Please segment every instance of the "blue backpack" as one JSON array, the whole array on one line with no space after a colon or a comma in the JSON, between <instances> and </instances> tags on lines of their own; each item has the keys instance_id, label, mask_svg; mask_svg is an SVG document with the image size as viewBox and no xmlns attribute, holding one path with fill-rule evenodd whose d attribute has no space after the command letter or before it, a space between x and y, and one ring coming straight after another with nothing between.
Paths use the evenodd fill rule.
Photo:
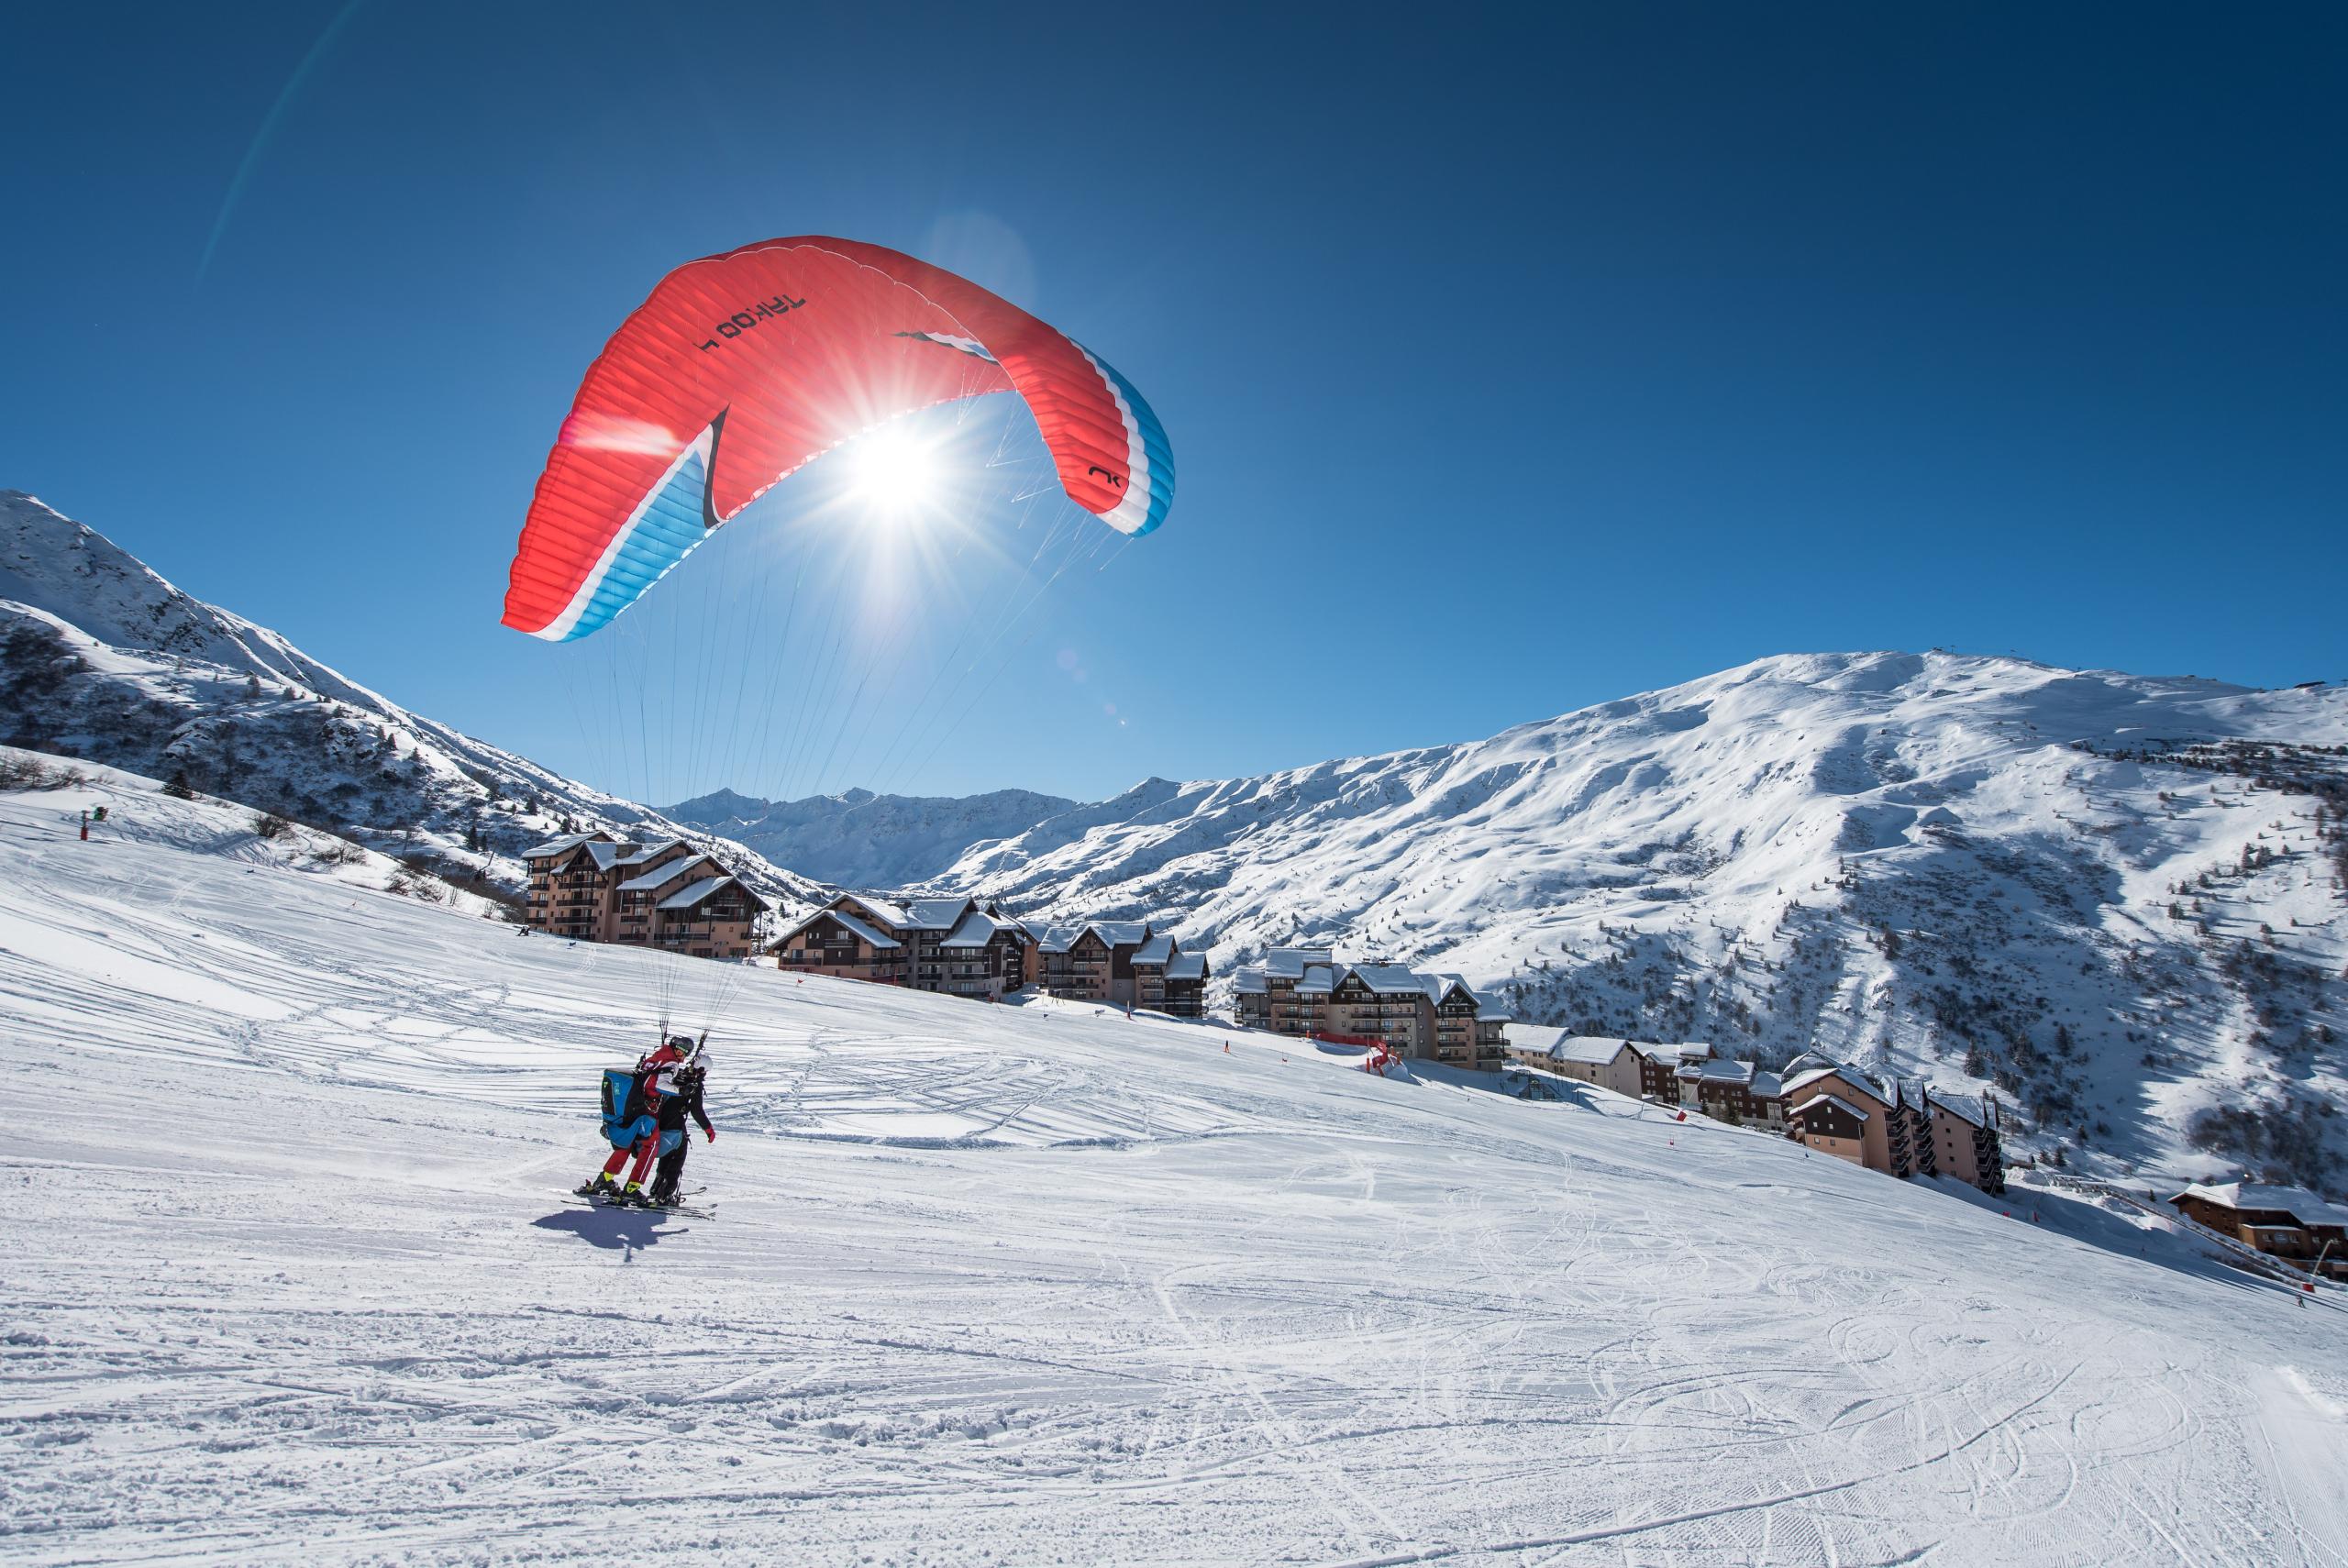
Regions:
<instances>
[{"instance_id":1,"label":"blue backpack","mask_svg":"<svg viewBox=\"0 0 2348 1568\"><path fill-rule=\"evenodd\" d=\"M642 1088L634 1071L607 1068L602 1076L602 1116L607 1134L613 1134L648 1114Z\"/></svg>"}]
</instances>

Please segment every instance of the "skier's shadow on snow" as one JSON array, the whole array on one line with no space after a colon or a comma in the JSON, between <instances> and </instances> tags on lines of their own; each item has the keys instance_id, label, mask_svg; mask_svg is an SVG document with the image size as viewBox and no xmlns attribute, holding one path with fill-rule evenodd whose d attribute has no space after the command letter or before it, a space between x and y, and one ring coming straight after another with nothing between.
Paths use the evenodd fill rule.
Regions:
<instances>
[{"instance_id":1,"label":"skier's shadow on snow","mask_svg":"<svg viewBox=\"0 0 2348 1568\"><path fill-rule=\"evenodd\" d=\"M663 1231L659 1227L675 1217L663 1211L610 1208L579 1209L566 1208L532 1221L537 1228L572 1234L600 1248L633 1253L648 1248L666 1237L681 1235L691 1226Z\"/></svg>"}]
</instances>

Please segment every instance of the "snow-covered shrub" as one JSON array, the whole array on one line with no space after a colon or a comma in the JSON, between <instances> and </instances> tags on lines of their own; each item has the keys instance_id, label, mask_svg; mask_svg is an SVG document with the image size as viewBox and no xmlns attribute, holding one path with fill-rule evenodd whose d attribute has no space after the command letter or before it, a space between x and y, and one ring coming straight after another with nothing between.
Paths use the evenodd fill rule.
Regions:
<instances>
[{"instance_id":1,"label":"snow-covered shrub","mask_svg":"<svg viewBox=\"0 0 2348 1568\"><path fill-rule=\"evenodd\" d=\"M20 791L54 790L77 787L86 782L86 776L77 767L45 761L39 757L18 754L0 756L0 790Z\"/></svg>"}]
</instances>

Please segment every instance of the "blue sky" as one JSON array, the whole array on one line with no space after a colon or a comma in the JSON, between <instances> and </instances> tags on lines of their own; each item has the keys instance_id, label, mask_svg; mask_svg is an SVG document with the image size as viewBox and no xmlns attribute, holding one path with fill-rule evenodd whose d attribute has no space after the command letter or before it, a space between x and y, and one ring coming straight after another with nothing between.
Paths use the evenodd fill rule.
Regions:
<instances>
[{"instance_id":1,"label":"blue sky","mask_svg":"<svg viewBox=\"0 0 2348 1568\"><path fill-rule=\"evenodd\" d=\"M110 11L15 7L0 31L10 61L0 474L129 547L188 590L251 615L404 703L626 790L1032 788L1099 797L1145 776L1213 777L1465 737L1785 650L1932 646L2266 684L2348 677L2348 210L2337 190L2348 156L2348 14L2336 6L1641 6L1315 11L377 5ZM1003 292L1108 355L1152 400L1177 449L1180 493L1159 534L1068 574L1001 636L986 617L1033 535L988 512L990 572L930 574L875 620L869 560L815 555L790 483L734 525L759 536L685 563L664 634L750 661L734 692L628 672L619 641L580 663L496 624L515 532L577 380L610 332L670 266L756 238L836 233L923 253ZM626 680L665 724L601 723L593 693ZM847 592L824 573L860 575L844 641L812 617ZM969 684L926 690L919 669L958 646ZM784 625L779 579L807 601Z\"/></svg>"}]
</instances>

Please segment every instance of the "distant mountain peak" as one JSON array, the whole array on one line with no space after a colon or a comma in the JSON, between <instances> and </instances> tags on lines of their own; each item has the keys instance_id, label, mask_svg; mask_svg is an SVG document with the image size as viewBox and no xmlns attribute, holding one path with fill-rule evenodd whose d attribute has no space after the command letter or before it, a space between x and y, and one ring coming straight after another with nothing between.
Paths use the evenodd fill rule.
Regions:
<instances>
[{"instance_id":1,"label":"distant mountain peak","mask_svg":"<svg viewBox=\"0 0 2348 1568\"><path fill-rule=\"evenodd\" d=\"M764 800L725 789L663 809L678 820L725 830L775 860L836 885L903 889L926 881L980 845L1024 832L1078 806L1072 800L1011 789L961 798L880 795L864 788L850 788L833 794L784 801Z\"/></svg>"}]
</instances>

